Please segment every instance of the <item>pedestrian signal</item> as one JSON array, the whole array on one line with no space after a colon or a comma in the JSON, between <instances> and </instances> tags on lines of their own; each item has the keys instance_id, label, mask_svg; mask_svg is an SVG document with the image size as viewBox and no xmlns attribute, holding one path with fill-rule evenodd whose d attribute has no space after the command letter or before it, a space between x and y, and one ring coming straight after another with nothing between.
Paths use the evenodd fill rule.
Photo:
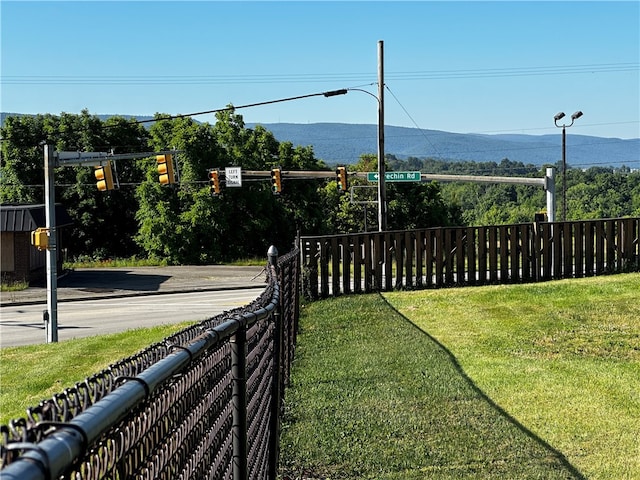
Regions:
<instances>
[{"instance_id":1,"label":"pedestrian signal","mask_svg":"<svg viewBox=\"0 0 640 480\"><path fill-rule=\"evenodd\" d=\"M49 247L48 229L40 227L35 230L31 232L31 241L32 245L36 247L39 250L45 250Z\"/></svg>"}]
</instances>

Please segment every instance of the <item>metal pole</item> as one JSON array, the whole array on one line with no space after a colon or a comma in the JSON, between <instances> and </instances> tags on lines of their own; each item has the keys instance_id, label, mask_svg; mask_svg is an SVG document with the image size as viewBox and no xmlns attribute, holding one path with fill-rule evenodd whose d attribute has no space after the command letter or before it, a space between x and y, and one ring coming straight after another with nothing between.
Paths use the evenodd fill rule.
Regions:
<instances>
[{"instance_id":1,"label":"metal pole","mask_svg":"<svg viewBox=\"0 0 640 480\"><path fill-rule=\"evenodd\" d=\"M58 342L57 313L57 234L55 214L55 190L54 175L55 159L53 145L45 144L44 149L45 194L45 215L48 238L48 247L46 251L47 289L47 306L49 322L49 327L47 331L47 343L53 343Z\"/></svg>"},{"instance_id":2,"label":"metal pole","mask_svg":"<svg viewBox=\"0 0 640 480\"><path fill-rule=\"evenodd\" d=\"M386 187L385 176L384 153L384 68L383 41L378 41L378 201L378 216L379 232L385 231L387 227L387 216Z\"/></svg>"},{"instance_id":3,"label":"metal pole","mask_svg":"<svg viewBox=\"0 0 640 480\"><path fill-rule=\"evenodd\" d=\"M282 316L279 307L274 310L273 315L274 328L273 333L273 368L271 408L271 418L269 450L269 479L276 479L277 475L279 459L279 447L281 424L282 388L284 363L282 354L283 350L284 336L284 329L282 323ZM268 251L268 265L277 270L278 251L276 247L272 245Z\"/></svg>"},{"instance_id":4,"label":"metal pole","mask_svg":"<svg viewBox=\"0 0 640 480\"><path fill-rule=\"evenodd\" d=\"M562 166L563 170L562 201L562 220L566 222L567 216L566 193L566 128L564 125L562 128Z\"/></svg>"},{"instance_id":5,"label":"metal pole","mask_svg":"<svg viewBox=\"0 0 640 480\"><path fill-rule=\"evenodd\" d=\"M555 169L552 167L548 167L546 170L546 183L545 187L546 191L547 207L547 216L549 222L555 222L556 201L555 182Z\"/></svg>"},{"instance_id":6,"label":"metal pole","mask_svg":"<svg viewBox=\"0 0 640 480\"><path fill-rule=\"evenodd\" d=\"M248 468L247 419L246 364L247 345L246 344L246 324L243 324L234 334L230 339L232 370L232 442L233 454L232 458L233 468L233 480L248 480Z\"/></svg>"}]
</instances>

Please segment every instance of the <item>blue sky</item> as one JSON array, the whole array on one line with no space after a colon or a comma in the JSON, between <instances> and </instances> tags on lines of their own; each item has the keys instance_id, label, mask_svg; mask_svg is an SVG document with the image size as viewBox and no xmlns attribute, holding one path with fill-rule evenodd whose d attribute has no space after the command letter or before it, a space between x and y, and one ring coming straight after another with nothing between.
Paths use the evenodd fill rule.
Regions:
<instances>
[{"instance_id":1,"label":"blue sky","mask_svg":"<svg viewBox=\"0 0 640 480\"><path fill-rule=\"evenodd\" d=\"M230 103L238 106L346 88L361 88L377 95L378 40L384 43L385 124L466 133L522 133L536 135L559 132L552 122L556 112L585 112L569 133L624 138L640 138L640 2L592 1L404 2L390 1L322 2L108 1L1 1L0 6L1 30L1 111L23 113L77 113L86 108L93 114L151 115L155 113L184 114L223 108ZM248 123L307 122L377 123L377 99L356 90L347 95L327 98L321 96L237 110ZM213 122L213 115L202 115L197 120Z\"/></svg>"}]
</instances>

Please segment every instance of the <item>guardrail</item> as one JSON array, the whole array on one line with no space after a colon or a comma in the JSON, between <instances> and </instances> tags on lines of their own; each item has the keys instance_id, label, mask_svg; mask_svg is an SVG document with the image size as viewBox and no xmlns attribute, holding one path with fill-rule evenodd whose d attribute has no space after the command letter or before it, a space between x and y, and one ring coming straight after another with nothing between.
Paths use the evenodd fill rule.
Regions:
<instances>
[{"instance_id":1,"label":"guardrail","mask_svg":"<svg viewBox=\"0 0 640 480\"><path fill-rule=\"evenodd\" d=\"M305 297L313 300L334 295L403 289L436 288L455 286L526 282L599 275L609 273L640 270L640 218L608 219L550 223L544 222L511 225L464 227L444 227L413 230L322 236L305 236L300 238L301 261Z\"/></svg>"},{"instance_id":2,"label":"guardrail","mask_svg":"<svg viewBox=\"0 0 640 480\"><path fill-rule=\"evenodd\" d=\"M299 252L295 250L278 259L276 249L271 246L267 268L267 284L261 296L249 305L205 320L155 344L27 410L27 416L0 427L0 480L78 479L221 479L276 478L280 424L283 408L282 395L288 379L296 339L299 310Z\"/></svg>"}]
</instances>

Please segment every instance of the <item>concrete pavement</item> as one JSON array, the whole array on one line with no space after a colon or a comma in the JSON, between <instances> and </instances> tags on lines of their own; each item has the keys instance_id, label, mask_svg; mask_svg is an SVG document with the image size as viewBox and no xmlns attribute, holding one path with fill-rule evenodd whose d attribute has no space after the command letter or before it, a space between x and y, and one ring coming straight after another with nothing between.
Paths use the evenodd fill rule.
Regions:
<instances>
[{"instance_id":1,"label":"concrete pavement","mask_svg":"<svg viewBox=\"0 0 640 480\"><path fill-rule=\"evenodd\" d=\"M213 266L183 266L119 268L94 268L78 269L62 274L57 281L57 302L89 300L98 298L140 295L151 295L181 292L251 288L265 286L265 267L215 265ZM47 290L45 285L32 287L16 292L0 292L0 306L47 303Z\"/></svg>"}]
</instances>

